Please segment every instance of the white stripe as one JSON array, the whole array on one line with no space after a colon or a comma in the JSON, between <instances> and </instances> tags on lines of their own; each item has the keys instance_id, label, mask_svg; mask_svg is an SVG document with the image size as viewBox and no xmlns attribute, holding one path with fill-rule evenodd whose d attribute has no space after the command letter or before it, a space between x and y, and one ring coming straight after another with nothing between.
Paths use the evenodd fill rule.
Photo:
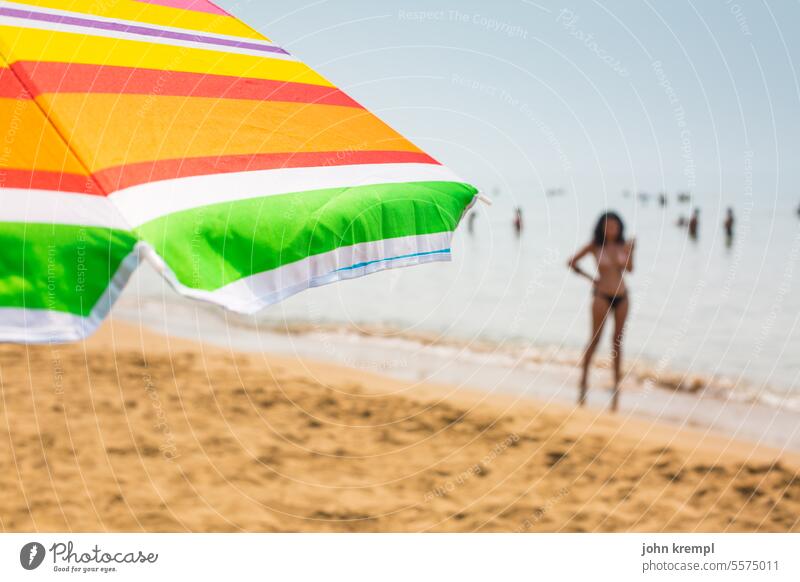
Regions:
<instances>
[{"instance_id":1,"label":"white stripe","mask_svg":"<svg viewBox=\"0 0 800 582\"><path fill-rule=\"evenodd\" d=\"M0 188L0 222L17 222L76 225L91 227L105 227L129 231L130 227L110 200L102 196L44 190L34 190L10 188Z\"/></svg>"},{"instance_id":2,"label":"white stripe","mask_svg":"<svg viewBox=\"0 0 800 582\"><path fill-rule=\"evenodd\" d=\"M434 164L408 163L370 164L300 168L289 168L187 177L138 185L112 193L109 197L119 209L125 220L134 228L160 217L176 212L212 204L290 193L330 188L352 187L366 185L426 181L460 182L457 176L447 168Z\"/></svg>"},{"instance_id":3,"label":"white stripe","mask_svg":"<svg viewBox=\"0 0 800 582\"><path fill-rule=\"evenodd\" d=\"M251 314L309 288L360 277L382 270L450 260L450 252L409 256L414 254L449 250L452 232L404 237L354 245L318 255L266 272L247 277L215 291L204 291L190 288L179 283L172 272L146 243L140 243L122 262L103 295L86 317L44 309L0 308L0 342L31 343L54 343L78 341L92 334L106 317L143 257L147 257L178 292L187 297L212 303L238 313ZM359 263L368 263L358 268L340 270Z\"/></svg>"},{"instance_id":4,"label":"white stripe","mask_svg":"<svg viewBox=\"0 0 800 582\"><path fill-rule=\"evenodd\" d=\"M173 273L148 245L143 244L143 253L179 293L187 297L212 303L241 314L253 314L268 306L279 302L306 289L348 279L356 278L382 270L439 261L450 261L451 232L395 238L343 247L330 252L319 254L273 270L246 277L214 291L193 289L180 283ZM343 270L349 266L367 263L357 268ZM436 253L410 256L419 253Z\"/></svg>"},{"instance_id":5,"label":"white stripe","mask_svg":"<svg viewBox=\"0 0 800 582\"><path fill-rule=\"evenodd\" d=\"M129 41L141 42L225 53L248 55L263 58L286 60L295 60L292 56L284 53L266 52L245 48L225 46L197 41L188 41L127 32L114 31L61 23L44 22L9 16L0 16L0 26L8 26L29 29L47 30L59 33L67 33Z\"/></svg>"},{"instance_id":6,"label":"white stripe","mask_svg":"<svg viewBox=\"0 0 800 582\"><path fill-rule=\"evenodd\" d=\"M178 33L200 35L217 39L251 43L266 46L277 46L265 38L259 39L255 38L222 34L194 29L169 26L142 21L137 21L106 17L91 13L80 12L41 7L25 3L0 0L0 7L26 11L34 13L89 19L95 21L131 26L137 26Z\"/></svg>"},{"instance_id":7,"label":"white stripe","mask_svg":"<svg viewBox=\"0 0 800 582\"><path fill-rule=\"evenodd\" d=\"M136 249L123 260L108 287L88 315L84 317L68 313L41 309L9 308L0 308L0 342L29 343L57 343L78 341L90 335L96 330L106 317L140 262L140 252Z\"/></svg>"}]
</instances>

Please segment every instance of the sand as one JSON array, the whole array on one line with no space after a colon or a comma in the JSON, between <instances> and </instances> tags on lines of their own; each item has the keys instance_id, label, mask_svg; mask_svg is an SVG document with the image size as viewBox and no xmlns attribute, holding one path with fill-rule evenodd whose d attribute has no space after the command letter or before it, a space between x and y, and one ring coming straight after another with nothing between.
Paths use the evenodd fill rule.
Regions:
<instances>
[{"instance_id":1,"label":"sand","mask_svg":"<svg viewBox=\"0 0 800 582\"><path fill-rule=\"evenodd\" d=\"M0 346L0 527L4 531L147 532L220 531L778 531L800 531L800 463L791 455L716 436L586 411L436 386L413 386L351 369L294 359L238 353L158 335L117 322L106 326L84 343L62 346Z\"/></svg>"}]
</instances>

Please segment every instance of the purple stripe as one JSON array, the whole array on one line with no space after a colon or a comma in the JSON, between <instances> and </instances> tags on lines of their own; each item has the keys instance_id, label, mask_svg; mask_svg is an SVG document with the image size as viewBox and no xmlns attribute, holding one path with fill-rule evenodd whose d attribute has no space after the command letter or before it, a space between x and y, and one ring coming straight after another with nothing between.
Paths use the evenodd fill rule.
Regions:
<instances>
[{"instance_id":1,"label":"purple stripe","mask_svg":"<svg viewBox=\"0 0 800 582\"><path fill-rule=\"evenodd\" d=\"M271 53L289 54L283 49L276 46L267 46L250 42L232 40L163 30L141 26L99 21L83 18L49 14L10 8L0 8L0 15L47 22L68 24L112 31L133 33L171 39L198 42L253 50Z\"/></svg>"}]
</instances>

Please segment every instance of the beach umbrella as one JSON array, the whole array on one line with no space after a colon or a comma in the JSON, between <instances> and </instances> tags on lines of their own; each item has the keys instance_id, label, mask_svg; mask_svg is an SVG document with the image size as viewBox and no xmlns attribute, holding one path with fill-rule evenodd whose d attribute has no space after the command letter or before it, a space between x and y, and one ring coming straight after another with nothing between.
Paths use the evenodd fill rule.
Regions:
<instances>
[{"instance_id":1,"label":"beach umbrella","mask_svg":"<svg viewBox=\"0 0 800 582\"><path fill-rule=\"evenodd\" d=\"M78 340L98 327L141 260L149 259L181 294L243 313L252 313L304 289L389 268L449 259L451 235L477 191L285 50L212 3L201 0L116 0L112 2L30 0L0 3L0 331L0 341L45 342Z\"/></svg>"}]
</instances>

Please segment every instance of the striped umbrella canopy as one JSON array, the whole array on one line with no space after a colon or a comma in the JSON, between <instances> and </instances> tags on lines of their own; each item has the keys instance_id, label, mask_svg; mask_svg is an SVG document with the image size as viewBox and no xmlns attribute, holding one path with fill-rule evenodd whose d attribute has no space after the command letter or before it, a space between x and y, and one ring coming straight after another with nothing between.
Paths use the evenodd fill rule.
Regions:
<instances>
[{"instance_id":1,"label":"striped umbrella canopy","mask_svg":"<svg viewBox=\"0 0 800 582\"><path fill-rule=\"evenodd\" d=\"M148 258L181 294L250 314L307 288L394 267L449 259L451 235L477 191L281 47L206 0L21 0L0 2L0 332L0 342L67 342L85 337L100 324L142 258Z\"/></svg>"}]
</instances>

